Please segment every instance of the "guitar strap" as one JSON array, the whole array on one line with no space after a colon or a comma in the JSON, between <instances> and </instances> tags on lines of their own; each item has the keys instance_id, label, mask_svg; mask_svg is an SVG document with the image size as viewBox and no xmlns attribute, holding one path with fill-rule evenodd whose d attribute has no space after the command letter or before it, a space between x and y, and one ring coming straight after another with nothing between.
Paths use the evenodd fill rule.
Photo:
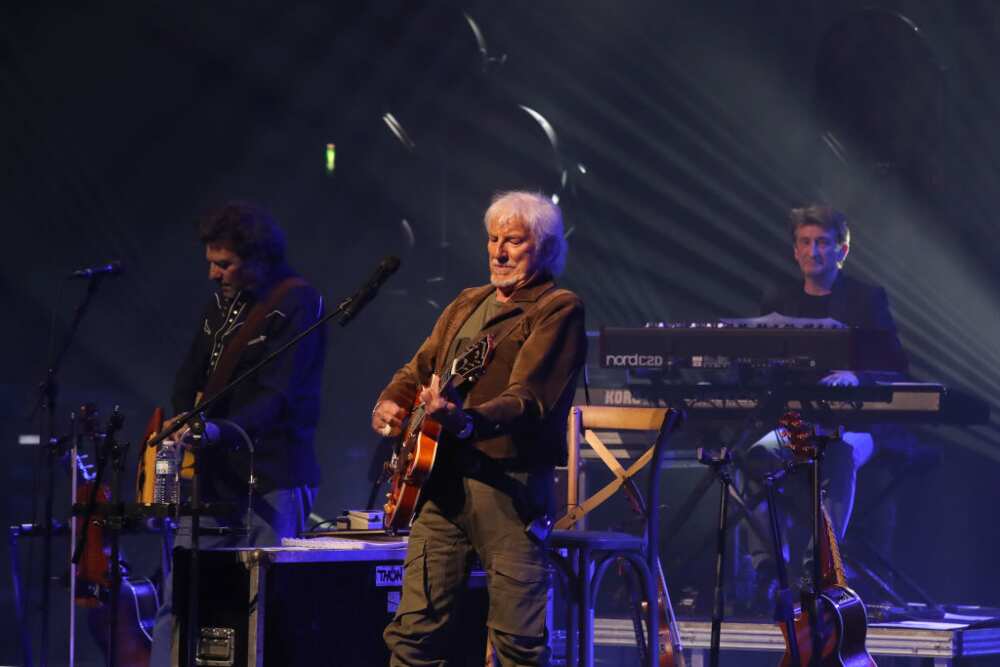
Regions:
<instances>
[{"instance_id":1,"label":"guitar strap","mask_svg":"<svg viewBox=\"0 0 1000 667\"><path fill-rule=\"evenodd\" d=\"M568 291L560 288L552 288L539 297L537 301L527 308L518 316L511 319L506 327L497 334L494 334L494 346L496 346L526 320L527 316L551 301L557 296Z\"/></svg>"},{"instance_id":2,"label":"guitar strap","mask_svg":"<svg viewBox=\"0 0 1000 667\"><path fill-rule=\"evenodd\" d=\"M461 459L465 474L508 495L513 501L515 510L525 524L530 537L535 537L532 530L539 519L544 523L549 523L543 508L535 508L529 497L529 489L525 482L512 477L507 473L515 471L506 469L502 463L477 450L464 448L455 450ZM557 288L553 288L541 295L538 300L509 322L504 328L494 334L495 347L525 321L526 317L568 290ZM549 525L537 528L547 534Z\"/></svg>"},{"instance_id":3,"label":"guitar strap","mask_svg":"<svg viewBox=\"0 0 1000 667\"><path fill-rule=\"evenodd\" d=\"M291 288L307 285L305 280L297 276L291 276L284 279L272 288L265 298L257 302L252 308L240 330L229 344L225 348L212 374L206 383L202 396L206 398L212 397L227 385L231 378L239 359L250 340L260 335L268 316L281 301Z\"/></svg>"}]
</instances>

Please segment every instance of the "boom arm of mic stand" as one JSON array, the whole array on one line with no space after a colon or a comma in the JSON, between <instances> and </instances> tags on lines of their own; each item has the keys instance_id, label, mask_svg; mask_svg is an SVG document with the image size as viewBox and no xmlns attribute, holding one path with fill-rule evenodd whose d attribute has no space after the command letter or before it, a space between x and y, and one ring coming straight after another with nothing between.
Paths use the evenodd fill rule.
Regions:
<instances>
[{"instance_id":1,"label":"boom arm of mic stand","mask_svg":"<svg viewBox=\"0 0 1000 667\"><path fill-rule=\"evenodd\" d=\"M228 395L238 386L261 370L286 351L296 345L304 338L334 317L343 312L346 307L351 304L353 299L349 298L340 303L336 309L324 315L318 320L269 354L224 387L216 394L203 400L192 409L178 415L170 426L148 442L146 446L156 446L188 424L199 414L205 414L224 397Z\"/></svg>"}]
</instances>

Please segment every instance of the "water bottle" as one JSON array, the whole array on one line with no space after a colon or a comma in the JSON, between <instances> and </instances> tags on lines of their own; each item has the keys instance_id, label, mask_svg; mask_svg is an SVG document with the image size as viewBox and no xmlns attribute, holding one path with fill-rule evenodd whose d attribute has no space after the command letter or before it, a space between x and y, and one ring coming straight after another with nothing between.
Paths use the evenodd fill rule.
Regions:
<instances>
[{"instance_id":1,"label":"water bottle","mask_svg":"<svg viewBox=\"0 0 1000 667\"><path fill-rule=\"evenodd\" d=\"M178 465L181 449L174 440L166 440L161 443L155 459L154 503L161 504L179 504L180 486Z\"/></svg>"}]
</instances>

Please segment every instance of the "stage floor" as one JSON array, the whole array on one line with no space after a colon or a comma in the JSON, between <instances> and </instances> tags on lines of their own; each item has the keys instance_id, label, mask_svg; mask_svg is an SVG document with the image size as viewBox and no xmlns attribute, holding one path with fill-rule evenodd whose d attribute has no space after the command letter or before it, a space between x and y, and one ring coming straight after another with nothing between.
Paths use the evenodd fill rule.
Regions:
<instances>
[{"instance_id":1,"label":"stage floor","mask_svg":"<svg viewBox=\"0 0 1000 667\"><path fill-rule=\"evenodd\" d=\"M935 667L943 667L960 664L962 659L975 656L1000 655L1000 623L987 624L988 619L977 620L964 616L960 618L947 618L942 621L910 621L890 623L873 623L868 627L867 648L875 656L892 656L919 659ZM785 642L777 624L761 622L724 622L721 631L721 647L723 651L744 651L785 652ZM711 623L707 621L691 621L679 620L682 645L691 652L691 667L699 667L708 663L708 652L711 636ZM635 646L635 636L630 619L596 618L595 623L595 646Z\"/></svg>"}]
</instances>

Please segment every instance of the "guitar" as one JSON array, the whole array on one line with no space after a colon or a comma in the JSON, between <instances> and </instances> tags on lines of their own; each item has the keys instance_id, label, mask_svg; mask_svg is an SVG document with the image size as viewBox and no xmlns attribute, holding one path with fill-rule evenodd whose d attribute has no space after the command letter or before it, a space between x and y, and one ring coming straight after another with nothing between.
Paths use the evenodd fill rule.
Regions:
<instances>
[{"instance_id":1,"label":"guitar","mask_svg":"<svg viewBox=\"0 0 1000 667\"><path fill-rule=\"evenodd\" d=\"M89 630L106 657L110 652L111 596L113 591L111 549L104 531L104 518L94 515L84 527L82 515L74 517L76 533L87 530L85 549L75 568L74 601L76 606L86 610ZM149 662L155 614L159 606L156 588L148 578L123 576L119 592L115 663L127 667L145 667ZM77 480L76 503L86 505L97 479L93 464L86 463L87 454L75 454L72 461ZM104 435L95 431L94 420L97 412L85 404L81 411L83 433L93 438L99 438ZM112 501L108 486L103 483L97 491L97 501L104 504ZM120 566L124 572L128 571L128 564L119 557Z\"/></svg>"},{"instance_id":2,"label":"guitar","mask_svg":"<svg viewBox=\"0 0 1000 667\"><path fill-rule=\"evenodd\" d=\"M867 615L863 601L848 585L838 544L827 509L821 502L819 541L818 553L821 567L821 581L814 587L818 592L816 607L818 611L819 664L825 667L876 667L876 662L866 649ZM779 422L789 435L789 446L797 456L815 459L818 452L818 440L824 436L818 433L816 428L804 422L797 413L788 413ZM813 592L802 591L801 606L795 609L794 629L802 666L810 665L817 650L813 640L813 620L810 613L813 608ZM785 625L780 624L786 644L786 650L779 667L794 667L790 649L788 631Z\"/></svg>"},{"instance_id":3,"label":"guitar","mask_svg":"<svg viewBox=\"0 0 1000 667\"><path fill-rule=\"evenodd\" d=\"M384 526L394 530L405 529L412 523L423 486L432 473L443 431L441 424L426 414L418 396L404 427L403 434L394 447L393 453L384 466L384 472L390 481L385 508ZM450 373L441 380L441 394L453 389L463 396L475 381L482 375L491 358L494 347L494 336L486 335L468 348L454 360Z\"/></svg>"},{"instance_id":4,"label":"guitar","mask_svg":"<svg viewBox=\"0 0 1000 667\"><path fill-rule=\"evenodd\" d=\"M156 407L148 422L142 439L143 445L139 458L136 479L136 502L145 505L153 505L155 498L155 474L156 458L162 442L157 446L152 446L151 441L171 422L164 419L164 410L160 407ZM190 480L193 475L195 457L193 452L188 448L184 448L180 464L179 471L181 478ZM200 391L195 397L195 406L201 402L203 395Z\"/></svg>"}]
</instances>

